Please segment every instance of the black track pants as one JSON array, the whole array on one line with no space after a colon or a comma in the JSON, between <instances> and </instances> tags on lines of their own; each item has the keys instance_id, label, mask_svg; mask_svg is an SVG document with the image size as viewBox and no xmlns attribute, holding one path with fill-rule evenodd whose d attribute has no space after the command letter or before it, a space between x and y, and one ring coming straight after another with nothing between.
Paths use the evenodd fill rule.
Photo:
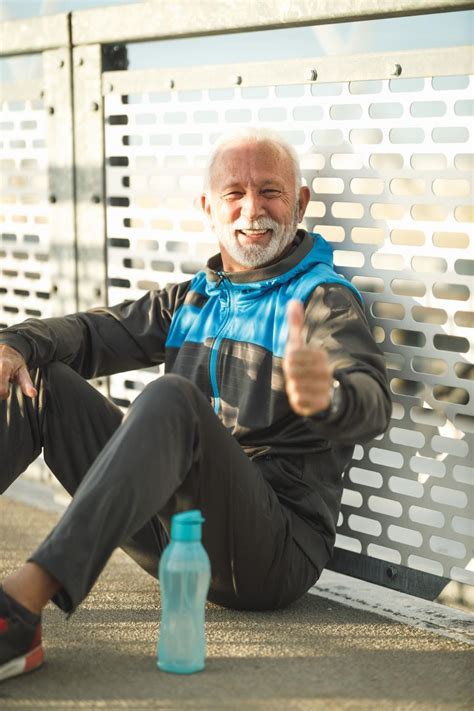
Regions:
<instances>
[{"instance_id":1,"label":"black track pants","mask_svg":"<svg viewBox=\"0 0 474 711\"><path fill-rule=\"evenodd\" d=\"M292 539L292 518L261 473L265 462L251 461L218 419L207 400L192 383L178 376L166 375L148 385L125 414L63 363L53 363L32 373L39 396L34 400L24 397L15 385L8 400L0 402L0 492L4 490L44 449L44 459L57 478L74 498L55 528L30 558L51 574L62 586L54 601L65 611L73 611L89 592L116 546L121 546L146 570L156 576L159 558L167 542L172 513L198 507L204 515L203 542L211 561L212 575L209 600L225 606L243 609L274 609L297 599L316 581L319 572Z\"/></svg>"}]
</instances>

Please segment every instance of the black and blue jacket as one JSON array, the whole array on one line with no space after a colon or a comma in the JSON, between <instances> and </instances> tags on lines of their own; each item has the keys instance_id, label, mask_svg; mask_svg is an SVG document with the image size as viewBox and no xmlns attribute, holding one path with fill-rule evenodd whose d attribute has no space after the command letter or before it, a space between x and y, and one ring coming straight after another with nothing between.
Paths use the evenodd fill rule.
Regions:
<instances>
[{"instance_id":1,"label":"black and blue jacket","mask_svg":"<svg viewBox=\"0 0 474 711\"><path fill-rule=\"evenodd\" d=\"M298 230L292 250L283 259L264 268L224 274L220 254L208 261L208 266L191 280L146 294L140 299L59 318L27 321L0 333L0 341L21 351L30 367L36 367L61 359L87 379L165 363L165 371L179 374L193 381L208 398L218 417L256 464L292 517L294 538L310 558L319 564L331 554L342 491L342 475L351 458L355 443L366 441L383 432L388 425L391 407L383 356L372 336L363 311L360 295L353 285L334 271L330 245L320 236ZM343 400L339 412L329 417L303 417L293 413L286 396L282 365L287 336L286 307L291 298L304 302L306 341L326 350L341 385Z\"/></svg>"}]
</instances>

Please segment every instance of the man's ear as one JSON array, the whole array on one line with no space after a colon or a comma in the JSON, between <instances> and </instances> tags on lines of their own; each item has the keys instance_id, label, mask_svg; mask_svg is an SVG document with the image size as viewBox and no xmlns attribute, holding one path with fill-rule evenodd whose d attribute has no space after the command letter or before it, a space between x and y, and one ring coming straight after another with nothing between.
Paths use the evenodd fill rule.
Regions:
<instances>
[{"instance_id":1,"label":"man's ear","mask_svg":"<svg viewBox=\"0 0 474 711\"><path fill-rule=\"evenodd\" d=\"M204 213L205 213L209 220L211 220L211 211L212 213L210 201L207 193L202 193L201 198L201 206Z\"/></svg>"},{"instance_id":2,"label":"man's ear","mask_svg":"<svg viewBox=\"0 0 474 711\"><path fill-rule=\"evenodd\" d=\"M299 220L302 220L306 210L308 204L310 200L311 194L310 189L306 186L301 186L298 204L299 212Z\"/></svg>"}]
</instances>

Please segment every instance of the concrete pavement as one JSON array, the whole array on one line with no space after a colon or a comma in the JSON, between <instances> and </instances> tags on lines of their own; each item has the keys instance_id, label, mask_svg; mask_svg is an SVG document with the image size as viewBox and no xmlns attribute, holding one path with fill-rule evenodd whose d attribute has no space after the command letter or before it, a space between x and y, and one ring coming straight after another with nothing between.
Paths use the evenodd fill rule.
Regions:
<instances>
[{"instance_id":1,"label":"concrete pavement","mask_svg":"<svg viewBox=\"0 0 474 711\"><path fill-rule=\"evenodd\" d=\"M41 671L0 684L0 709L182 709L280 711L292 710L331 711L412 710L421 711L471 709L474 704L473 646L311 594L285 610L271 613L241 613L209 605L207 612L208 661L206 671L185 678L157 671L154 657L159 621L159 592L157 582L141 570L121 551L115 552L94 590L69 621L52 605L44 613L44 633L47 663ZM51 528L60 513L46 512L0 496L0 578L20 564Z\"/></svg>"}]
</instances>

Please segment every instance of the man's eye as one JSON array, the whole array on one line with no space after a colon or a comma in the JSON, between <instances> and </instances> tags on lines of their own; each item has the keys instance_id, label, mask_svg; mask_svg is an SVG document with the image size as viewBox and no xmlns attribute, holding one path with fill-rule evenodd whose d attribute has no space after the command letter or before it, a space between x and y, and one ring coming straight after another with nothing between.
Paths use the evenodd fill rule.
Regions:
<instances>
[{"instance_id":1,"label":"man's eye","mask_svg":"<svg viewBox=\"0 0 474 711\"><path fill-rule=\"evenodd\" d=\"M239 199L242 195L242 193L237 191L234 191L227 193L222 196L226 199Z\"/></svg>"},{"instance_id":2,"label":"man's eye","mask_svg":"<svg viewBox=\"0 0 474 711\"><path fill-rule=\"evenodd\" d=\"M262 194L266 196L267 197L276 197L281 195L281 191L277 189L266 189L262 191Z\"/></svg>"}]
</instances>

